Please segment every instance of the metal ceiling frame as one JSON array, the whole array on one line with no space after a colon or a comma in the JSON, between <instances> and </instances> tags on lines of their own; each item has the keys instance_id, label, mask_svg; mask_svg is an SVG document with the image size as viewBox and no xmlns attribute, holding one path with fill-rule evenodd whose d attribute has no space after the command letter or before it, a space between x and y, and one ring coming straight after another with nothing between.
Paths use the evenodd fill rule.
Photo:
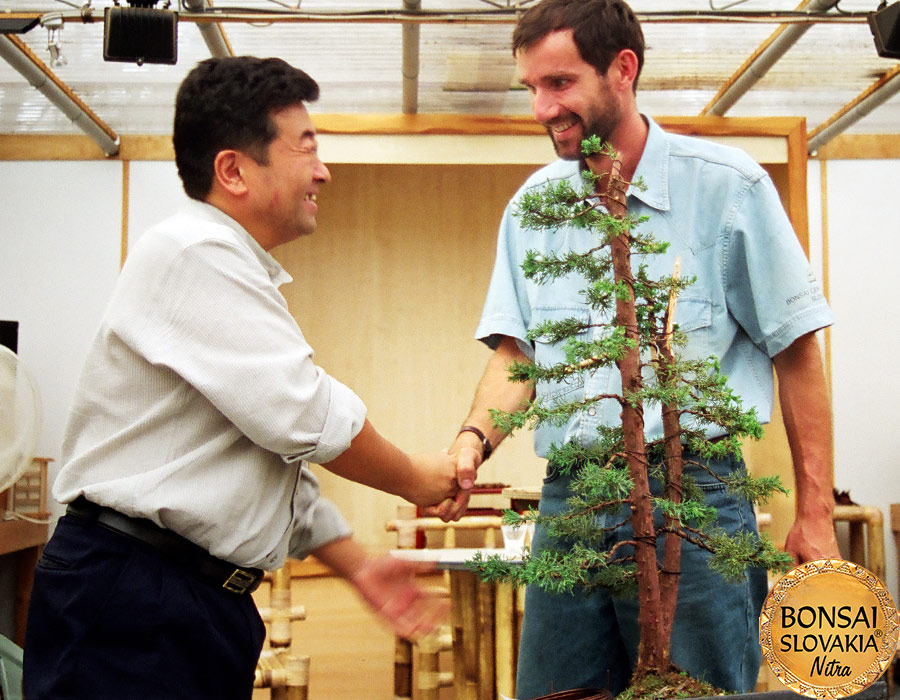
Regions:
<instances>
[{"instance_id":1,"label":"metal ceiling frame","mask_svg":"<svg viewBox=\"0 0 900 700\"><path fill-rule=\"evenodd\" d=\"M349 10L325 11L309 11L293 10L263 11L256 8L243 8L239 6L207 6L199 11L180 11L178 21L206 22L273 23L361 23L468 24L516 24L523 2L503 8L484 10L395 10L391 9L360 11ZM636 17L643 23L679 23L683 24L714 23L794 24L800 25L865 23L871 12L855 11L836 13L800 9L791 11L723 11L719 10L701 11L635 11ZM79 11L60 12L65 22L88 23L95 21L92 8L88 4ZM45 15L45 11L21 11L4 13L4 17L10 19L34 19Z\"/></svg>"},{"instance_id":2,"label":"metal ceiling frame","mask_svg":"<svg viewBox=\"0 0 900 700\"><path fill-rule=\"evenodd\" d=\"M421 10L421 0L403 0L403 11L335 12L314 12L286 11L265 13L211 6L211 0L184 0L188 11L179 13L179 21L194 21L197 25L212 56L234 55L222 26L222 22L389 22L402 24L402 112L414 115L418 110L419 28L422 23L515 23L519 5L489 10L458 12ZM710 12L680 11L636 13L643 22L690 23L729 22L780 23L779 27L724 84L712 101L701 111L701 115L722 115L757 83L774 64L816 23L862 23L870 13L828 13L839 0L805 0L794 12ZM93 138L109 156L118 153L118 136L105 124L19 39L12 35L0 34L0 55L21 73L80 128ZM809 132L811 154L900 90L900 71L899 67L888 73L818 128ZM90 6L77 13L63 13L64 21L91 22ZM42 13L11 13L20 18L41 17Z\"/></svg>"},{"instance_id":3,"label":"metal ceiling frame","mask_svg":"<svg viewBox=\"0 0 900 700\"><path fill-rule=\"evenodd\" d=\"M208 23L198 24L198 28L209 50L212 57L225 57L234 55L231 45L220 23ZM201 13L208 7L212 7L212 0L184 0L185 4L191 12Z\"/></svg>"},{"instance_id":4,"label":"metal ceiling frame","mask_svg":"<svg viewBox=\"0 0 900 700\"><path fill-rule=\"evenodd\" d=\"M419 75L420 25L413 23L403 23L402 28L402 110L404 114L415 114L418 110L418 81ZM421 0L403 0L404 11L415 12L421 9Z\"/></svg>"},{"instance_id":5,"label":"metal ceiling frame","mask_svg":"<svg viewBox=\"0 0 900 700\"><path fill-rule=\"evenodd\" d=\"M120 137L104 122L60 79L49 68L21 39L11 34L1 34L0 39L0 56L22 75L79 128L95 141L107 156L114 156L118 154L120 143Z\"/></svg>"},{"instance_id":6,"label":"metal ceiling frame","mask_svg":"<svg viewBox=\"0 0 900 700\"><path fill-rule=\"evenodd\" d=\"M782 24L747 60L725 83L710 103L702 110L701 115L723 115L765 75L806 32L810 25ZM879 79L871 86L818 127L808 133L808 153L813 154L831 140L900 91L900 65ZM817 13L826 12L836 5L840 0L805 0L797 10L806 10Z\"/></svg>"},{"instance_id":7,"label":"metal ceiling frame","mask_svg":"<svg viewBox=\"0 0 900 700\"><path fill-rule=\"evenodd\" d=\"M782 24L747 60L725 83L713 99L701 112L701 116L710 115L722 116L767 73L788 50L804 35L811 25L807 24ZM836 5L840 0L804 0L799 9L817 13L826 12Z\"/></svg>"},{"instance_id":8,"label":"metal ceiling frame","mask_svg":"<svg viewBox=\"0 0 900 700\"><path fill-rule=\"evenodd\" d=\"M865 116L878 106L889 99L900 91L900 63L889 71L858 96L822 124L808 133L808 154L814 154L826 144L857 121Z\"/></svg>"}]
</instances>

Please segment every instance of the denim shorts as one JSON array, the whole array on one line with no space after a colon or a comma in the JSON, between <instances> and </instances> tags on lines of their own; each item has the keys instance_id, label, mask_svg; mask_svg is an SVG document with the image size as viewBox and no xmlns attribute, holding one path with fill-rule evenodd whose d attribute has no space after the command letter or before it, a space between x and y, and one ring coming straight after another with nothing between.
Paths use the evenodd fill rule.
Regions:
<instances>
[{"instance_id":1,"label":"denim shorts","mask_svg":"<svg viewBox=\"0 0 900 700\"><path fill-rule=\"evenodd\" d=\"M586 596L578 590L570 594L550 594L533 585L527 588L517 675L516 698L524 700L571 688L606 688L616 695L627 686L636 657L639 635L637 620L638 608L636 598L613 598L601 590ZM758 639L758 619L767 590L766 570L751 569L742 583L731 584L706 566L710 553L685 541L682 546L681 572L671 651L674 665L725 690L748 692L754 688L762 659ZM740 531L756 532L756 521L751 504L726 492L724 485L703 469L685 466L704 493L707 503L718 510L718 526L731 535ZM541 493L540 511L544 516L565 511L567 498L571 495L569 475L563 475L551 465ZM739 460L730 458L708 462L709 468L719 476L745 468ZM533 543L533 554L555 545L538 526ZM603 516L609 525L627 519L627 512ZM615 539L628 539L631 534L630 521L616 532Z\"/></svg>"}]
</instances>

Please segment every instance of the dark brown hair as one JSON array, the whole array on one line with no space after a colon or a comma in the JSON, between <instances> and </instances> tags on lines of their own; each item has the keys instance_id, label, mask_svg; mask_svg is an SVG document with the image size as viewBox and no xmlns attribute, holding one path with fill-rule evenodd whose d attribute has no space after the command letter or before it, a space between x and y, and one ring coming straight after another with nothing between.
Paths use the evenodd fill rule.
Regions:
<instances>
[{"instance_id":1,"label":"dark brown hair","mask_svg":"<svg viewBox=\"0 0 900 700\"><path fill-rule=\"evenodd\" d=\"M582 59L596 69L601 76L605 76L610 65L622 49L630 49L638 58L638 70L633 87L636 88L644 58L644 39L640 24L630 7L621 0L543 0L523 13L514 30L512 46L514 56L520 49L526 50L552 32L572 28L574 41Z\"/></svg>"}]
</instances>

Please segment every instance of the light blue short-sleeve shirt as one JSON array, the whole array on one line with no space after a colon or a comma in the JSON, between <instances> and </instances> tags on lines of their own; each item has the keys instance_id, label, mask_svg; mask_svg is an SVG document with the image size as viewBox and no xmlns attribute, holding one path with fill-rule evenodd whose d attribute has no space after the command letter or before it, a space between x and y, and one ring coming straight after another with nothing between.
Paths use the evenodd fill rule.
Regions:
<instances>
[{"instance_id":1,"label":"light blue short-sleeve shirt","mask_svg":"<svg viewBox=\"0 0 900 700\"><path fill-rule=\"evenodd\" d=\"M699 139L666 133L649 118L649 134L634 180L642 180L647 189L629 188L628 208L631 215L650 217L639 228L670 244L666 254L645 257L652 278L671 274L678 258L682 277L696 277L696 282L678 296L675 321L689 340L683 354L691 358L717 357L733 391L741 398L745 408L754 407L761 422L768 422L773 404L773 376L771 358L806 333L831 325L834 319L817 280L789 222L776 191L765 170L742 151ZM562 179L571 179L576 186L582 185L578 162L559 160L532 174L509 204L501 222L495 266L476 337L495 348L500 336L514 337L527 355L542 365L563 360L562 344L526 340L526 332L546 320L572 317L593 322L600 320L580 293L586 280L575 273L541 286L524 278L521 265L527 251L585 251L597 244L591 232L571 227L548 231L524 230L514 212L522 193ZM535 433L536 454L546 456L549 445L573 440L590 445L599 425L619 425L620 405L612 398L572 417L565 426L540 426ZM538 382L537 396L546 402L575 401L588 397L621 393L620 378L615 366L573 376L562 382ZM658 407L646 407L644 416L647 435L652 439L663 435Z\"/></svg>"}]
</instances>

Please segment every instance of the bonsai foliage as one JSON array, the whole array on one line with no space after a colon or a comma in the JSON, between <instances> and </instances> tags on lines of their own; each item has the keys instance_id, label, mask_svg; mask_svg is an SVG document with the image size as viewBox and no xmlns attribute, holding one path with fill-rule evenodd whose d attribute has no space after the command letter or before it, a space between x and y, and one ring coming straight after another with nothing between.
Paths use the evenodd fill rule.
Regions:
<instances>
[{"instance_id":1,"label":"bonsai foliage","mask_svg":"<svg viewBox=\"0 0 900 700\"><path fill-rule=\"evenodd\" d=\"M582 143L588 165L582 189L564 181L524 194L516 211L525 229L554 231L568 225L590 230L597 243L584 252L545 253L528 251L522 266L526 278L547 285L566 275L579 274L587 281L581 293L594 321L572 318L543 323L529 331L529 339L561 343L566 359L553 365L515 363L508 369L511 382L564 381L573 375L615 365L621 377L621 390L614 394L588 395L577 401L558 403L539 399L515 413L491 411L495 424L508 432L527 426L564 425L572 415L612 399L621 407L621 424L599 428L594 445L585 446L571 442L552 446L549 459L572 477L573 494L566 512L555 517L507 512L507 523L540 522L559 545L514 565L495 557L473 563L483 579L538 585L550 591L568 592L582 586L588 593L601 587L620 595L637 593L641 634L633 682L649 674L673 671L669 653L683 543L710 551L710 566L728 580L741 580L749 566L786 570L792 561L766 538L746 535L728 536L715 527L716 509L706 505L701 491L683 470L689 454L709 458L738 454L743 438L759 438L763 432L753 410L743 410L740 399L731 392L715 358L688 359L681 354L687 338L673 321L679 293L695 280L680 276L677 261L670 275L651 280L647 261L666 252L668 245L637 229L648 219L629 216L624 203L628 184L619 175L616 153L595 137ZM785 492L777 477L756 478L740 472L722 480L729 491L755 503L764 503L775 490ZM660 410L665 435L650 442L645 436L644 413ZM632 534L604 550L609 533L630 523ZM706 438L711 428L725 436L712 442ZM596 516L605 514L613 524L601 527ZM607 173L600 170L600 163L611 164Z\"/></svg>"}]
</instances>

